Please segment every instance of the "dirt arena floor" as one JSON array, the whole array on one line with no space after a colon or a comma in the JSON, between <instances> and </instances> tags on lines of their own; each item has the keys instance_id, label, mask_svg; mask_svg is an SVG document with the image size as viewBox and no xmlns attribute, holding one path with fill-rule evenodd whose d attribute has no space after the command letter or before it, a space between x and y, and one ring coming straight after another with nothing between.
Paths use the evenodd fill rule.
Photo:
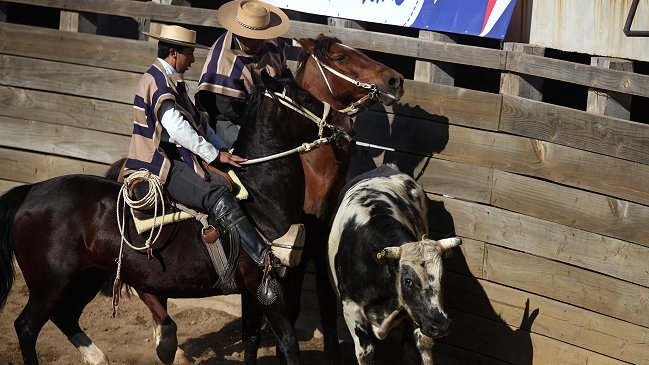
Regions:
<instances>
[{"instance_id":1,"label":"dirt arena floor","mask_svg":"<svg viewBox=\"0 0 649 365\"><path fill-rule=\"evenodd\" d=\"M241 363L243 359L243 348L240 340L241 326L237 296L231 296L231 304L226 312L215 308L224 306L223 302L217 304L213 298L172 300L169 305L169 312L178 325L179 346L193 363L202 365L215 364L224 365ZM155 353L151 315L137 297L122 297L116 318L112 318L111 297L97 296L86 308L81 318L81 326L91 339L106 353L112 364L136 365L143 364L160 364ZM28 291L19 270L17 270L17 277L7 302L0 314L0 365L15 364L23 364L16 335L13 327L13 323L28 299ZM38 355L42 365L68 365L81 363L81 357L78 351L52 323L48 322L41 333L37 345ZM318 331L308 330L299 321L297 327L298 334L300 341L301 357L303 364L319 364L323 363L322 339ZM264 331L262 347L259 352L259 365L282 364L275 357L275 345L273 337L269 331ZM355 364L352 345L343 343L344 364Z\"/></svg>"}]
</instances>

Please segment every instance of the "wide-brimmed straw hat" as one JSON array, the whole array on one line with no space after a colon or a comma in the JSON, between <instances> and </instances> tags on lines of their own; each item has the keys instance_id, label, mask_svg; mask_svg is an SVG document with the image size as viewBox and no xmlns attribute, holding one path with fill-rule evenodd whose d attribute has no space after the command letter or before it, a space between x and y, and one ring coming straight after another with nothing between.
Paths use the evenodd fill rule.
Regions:
<instances>
[{"instance_id":1,"label":"wide-brimmed straw hat","mask_svg":"<svg viewBox=\"0 0 649 365\"><path fill-rule=\"evenodd\" d=\"M290 21L287 15L280 9L270 4L256 0L235 0L222 5L218 10L216 15L219 22L224 28L239 36L254 39L269 39L279 37L286 33L290 25Z\"/></svg>"},{"instance_id":2,"label":"wide-brimmed straw hat","mask_svg":"<svg viewBox=\"0 0 649 365\"><path fill-rule=\"evenodd\" d=\"M196 44L196 32L177 25L162 25L161 31L159 36L143 32L142 33L148 36L163 42L175 45L180 45L180 46L206 49L210 48L203 45Z\"/></svg>"}]
</instances>

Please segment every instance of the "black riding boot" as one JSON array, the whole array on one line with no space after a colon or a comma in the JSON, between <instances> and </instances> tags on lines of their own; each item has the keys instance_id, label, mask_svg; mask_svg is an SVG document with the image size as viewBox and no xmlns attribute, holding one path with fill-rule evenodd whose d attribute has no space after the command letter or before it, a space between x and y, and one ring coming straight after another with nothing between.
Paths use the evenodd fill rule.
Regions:
<instances>
[{"instance_id":1,"label":"black riding boot","mask_svg":"<svg viewBox=\"0 0 649 365\"><path fill-rule=\"evenodd\" d=\"M270 248L265 242L239 206L238 203L232 194L224 193L211 208L209 212L210 218L210 222L220 230L222 235L228 235L230 239L239 240L241 246L244 250L264 272L264 276L261 284L258 290L258 298L262 304L269 305L276 299L278 292L278 285L271 275L272 268L279 260L274 257Z\"/></svg>"}]
</instances>

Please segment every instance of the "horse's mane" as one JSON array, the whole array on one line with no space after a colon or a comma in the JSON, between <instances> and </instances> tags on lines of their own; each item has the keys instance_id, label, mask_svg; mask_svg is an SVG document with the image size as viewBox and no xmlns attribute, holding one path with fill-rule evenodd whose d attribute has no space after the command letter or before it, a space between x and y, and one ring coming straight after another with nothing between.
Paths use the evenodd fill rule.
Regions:
<instances>
[{"instance_id":1,"label":"horse's mane","mask_svg":"<svg viewBox=\"0 0 649 365\"><path fill-rule=\"evenodd\" d=\"M332 45L336 43L342 43L338 38L326 36L321 34L315 39L311 39L315 42L314 52L315 56L319 59L325 59ZM306 49L302 48L298 56L298 66L296 71L296 75L300 75L303 71L308 59L312 55Z\"/></svg>"},{"instance_id":2,"label":"horse's mane","mask_svg":"<svg viewBox=\"0 0 649 365\"><path fill-rule=\"evenodd\" d=\"M253 124L256 122L258 116L258 112L266 91L269 91L275 100L274 93L277 92L283 92L280 90L284 90L286 96L294 100L297 100L296 96L299 89L299 86L295 80L290 70L288 68L279 78L275 79L275 86L274 84L275 91L271 90L267 85L256 85L255 88L248 98L246 113L244 119L244 125Z\"/></svg>"}]
</instances>

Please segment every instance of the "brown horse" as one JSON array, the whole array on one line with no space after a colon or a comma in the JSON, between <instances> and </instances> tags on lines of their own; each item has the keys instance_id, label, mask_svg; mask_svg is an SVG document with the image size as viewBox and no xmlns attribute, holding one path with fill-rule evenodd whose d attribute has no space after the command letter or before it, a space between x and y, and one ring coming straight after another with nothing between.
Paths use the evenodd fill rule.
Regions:
<instances>
[{"instance_id":1,"label":"brown horse","mask_svg":"<svg viewBox=\"0 0 649 365\"><path fill-rule=\"evenodd\" d=\"M103 178L85 175L67 175L12 189L0 198L0 309L4 303L14 279L13 260L15 256L29 289L29 300L15 323L24 363L28 365L38 364L35 346L39 332L49 319L53 322L82 354L84 363L109 365L106 356L79 327L78 321L84 308L95 296L100 286L117 268L116 259L120 254L121 237L116 221L116 206L121 184ZM191 220L165 226L153 250L151 260L142 252L124 247L121 266L122 281L140 292L144 299L178 297L203 297L223 294L215 284L219 279L206 248L200 239L201 223ZM253 94L245 125L241 129L240 148L248 157L261 157L291 149L314 139L319 128L303 115L280 104L274 94L282 90L297 103L317 115L322 115L324 106L290 79L276 81L271 78L266 80L271 97L265 97L262 88ZM303 171L297 153L279 159L248 167L238 175L254 197L244 208L260 230L271 239L281 236L290 225L300 221L303 207ZM244 338L254 332L264 313L289 364L299 364L299 346L281 297L272 305L263 307L257 302L256 291L261 279L261 272L248 256L240 250L236 282L242 294L244 326ZM175 325L158 300L154 315L165 319L157 329L159 340L158 353L164 363L170 363L176 350ZM145 236L136 234L131 221L124 235L136 246L144 246ZM257 362L246 354L246 363Z\"/></svg>"},{"instance_id":2,"label":"brown horse","mask_svg":"<svg viewBox=\"0 0 649 365\"><path fill-rule=\"evenodd\" d=\"M306 181L306 191L304 207L306 235L304 252L301 265L296 269L289 272L285 287L287 309L294 324L299 314L301 288L308 261L313 260L315 270L317 294L324 340L324 349L329 360L339 358L340 354L336 322L337 301L331 285L327 271L327 242L339 195L344 183L349 164L352 145L348 144L341 146L327 145L313 151L301 155ZM403 76L394 70L370 58L363 53L342 43L338 39L321 35L317 39L297 39L302 48L295 77L299 84L320 100L329 104L336 109L332 116L336 120L345 119L372 106L376 102L389 105L399 100L403 94Z\"/></svg>"}]
</instances>

